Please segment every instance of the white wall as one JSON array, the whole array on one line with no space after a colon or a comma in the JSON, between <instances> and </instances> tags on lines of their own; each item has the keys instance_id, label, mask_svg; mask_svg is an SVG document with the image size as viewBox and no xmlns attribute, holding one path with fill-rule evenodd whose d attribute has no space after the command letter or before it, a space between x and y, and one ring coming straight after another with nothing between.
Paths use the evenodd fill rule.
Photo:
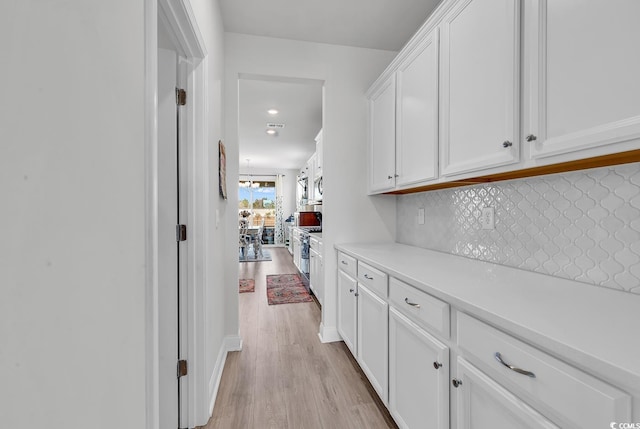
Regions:
<instances>
[{"instance_id":1,"label":"white wall","mask_svg":"<svg viewBox=\"0 0 640 429\"><path fill-rule=\"evenodd\" d=\"M0 51L3 57L0 72L6 102L0 104L0 198L2 202L0 260L0 422L2 427L90 428L145 428L145 239L144 78L143 1L119 0L114 1L80 0L34 2L19 0L0 1Z\"/></svg>"},{"instance_id":2,"label":"white wall","mask_svg":"<svg viewBox=\"0 0 640 429\"><path fill-rule=\"evenodd\" d=\"M3 202L0 256L0 420L3 426L74 428L145 427L147 362L145 330L145 201L144 0L37 2L8 0L0 3L0 50L3 54L2 81L11 83L4 92L13 102L2 104L0 112L0 197ZM217 142L222 136L223 35L218 1L191 0L209 54L204 63L207 78L207 166L209 227L207 231L208 264L196 268L206 271L204 290L206 316L203 351L206 376L199 383L197 424L205 424L226 348L225 314L224 248L226 203L218 198ZM220 227L216 227L216 213L220 214Z\"/></svg>"},{"instance_id":3,"label":"white wall","mask_svg":"<svg viewBox=\"0 0 640 429\"><path fill-rule=\"evenodd\" d=\"M237 178L238 154L237 118L238 106L238 77L240 73L321 80L325 82L323 114L324 165L323 234L325 245L325 269L326 293L323 311L326 339L337 339L335 329L336 257L333 245L337 242L364 241L393 241L395 237L395 197L383 198L366 197L366 101L364 95L370 85L395 56L395 52L375 50L226 33L225 50L225 125L225 133L229 156L229 176ZM227 278L228 290L235 292L227 297L227 308L237 312L238 298L235 290L237 272ZM227 240L228 252L225 260L229 265L236 264L237 245L234 237ZM229 332L238 332L238 315L230 312L227 320ZM228 229L236 228L236 221L229 219ZM233 195L236 201L229 200L229 204L237 203L237 195Z\"/></svg>"}]
</instances>

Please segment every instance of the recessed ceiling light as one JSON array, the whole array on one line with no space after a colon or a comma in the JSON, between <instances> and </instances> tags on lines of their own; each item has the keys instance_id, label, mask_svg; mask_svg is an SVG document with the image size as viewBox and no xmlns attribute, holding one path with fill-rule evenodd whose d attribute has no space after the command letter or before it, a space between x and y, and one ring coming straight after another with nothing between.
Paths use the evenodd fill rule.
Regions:
<instances>
[{"instance_id":1,"label":"recessed ceiling light","mask_svg":"<svg viewBox=\"0 0 640 429\"><path fill-rule=\"evenodd\" d=\"M272 109L267 110L267 113L271 115L276 115L280 112L276 109L274 108L270 108Z\"/></svg>"},{"instance_id":2,"label":"recessed ceiling light","mask_svg":"<svg viewBox=\"0 0 640 429\"><path fill-rule=\"evenodd\" d=\"M266 133L270 135L276 135L277 133L278 132L274 129L270 129L272 128L266 130Z\"/></svg>"}]
</instances>

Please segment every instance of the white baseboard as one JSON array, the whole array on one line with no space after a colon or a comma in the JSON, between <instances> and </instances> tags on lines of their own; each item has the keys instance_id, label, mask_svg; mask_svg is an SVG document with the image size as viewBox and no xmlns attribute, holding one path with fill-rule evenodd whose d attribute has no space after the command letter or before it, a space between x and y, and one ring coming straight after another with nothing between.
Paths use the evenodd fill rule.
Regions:
<instances>
[{"instance_id":1,"label":"white baseboard","mask_svg":"<svg viewBox=\"0 0 640 429\"><path fill-rule=\"evenodd\" d=\"M227 352L234 351L241 351L243 343L241 337L238 335L229 335L224 338L224 346Z\"/></svg>"},{"instance_id":2,"label":"white baseboard","mask_svg":"<svg viewBox=\"0 0 640 429\"><path fill-rule=\"evenodd\" d=\"M338 332L336 327L327 327L321 322L318 335L322 343L328 343L333 342L342 341L342 338Z\"/></svg>"},{"instance_id":3,"label":"white baseboard","mask_svg":"<svg viewBox=\"0 0 640 429\"><path fill-rule=\"evenodd\" d=\"M220 349L213 372L209 381L209 396L210 400L209 405L209 414L211 417L212 414L220 383L223 370L228 352L233 351L242 351L242 340L240 336L236 335L232 335L224 337L222 346Z\"/></svg>"}]
</instances>

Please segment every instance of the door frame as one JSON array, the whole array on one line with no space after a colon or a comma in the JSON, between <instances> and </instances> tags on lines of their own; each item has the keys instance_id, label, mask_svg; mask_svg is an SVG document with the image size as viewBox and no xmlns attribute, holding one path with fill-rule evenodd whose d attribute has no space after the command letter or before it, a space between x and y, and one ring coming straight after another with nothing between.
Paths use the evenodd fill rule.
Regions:
<instances>
[{"instance_id":1,"label":"door frame","mask_svg":"<svg viewBox=\"0 0 640 429\"><path fill-rule=\"evenodd\" d=\"M158 305L158 173L158 108L157 103L158 65L158 19L161 19L174 38L174 42L182 49L184 57L179 60L183 62L187 95L187 104L184 111L185 117L184 165L187 170L181 173L187 185L184 200L188 230L187 242L186 283L187 296L185 325L181 329L189 367L189 373L184 384L186 407L184 426L191 427L208 419L208 386L205 380L205 359L206 343L204 335L205 315L205 287L207 277L208 229L207 225L209 201L208 170L206 161L209 157L207 141L206 111L207 87L207 51L193 11L188 0L144 0L145 74L144 102L145 106L145 261L145 363L146 429L154 429L159 427L161 412L159 404L159 334L158 321L160 316Z\"/></svg>"}]
</instances>

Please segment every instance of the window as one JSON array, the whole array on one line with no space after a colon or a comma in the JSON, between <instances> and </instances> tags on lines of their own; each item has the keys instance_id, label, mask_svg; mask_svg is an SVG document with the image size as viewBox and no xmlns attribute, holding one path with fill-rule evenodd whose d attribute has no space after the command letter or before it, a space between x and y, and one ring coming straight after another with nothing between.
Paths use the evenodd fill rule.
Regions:
<instances>
[{"instance_id":1,"label":"window","mask_svg":"<svg viewBox=\"0 0 640 429\"><path fill-rule=\"evenodd\" d=\"M255 181L251 180L239 181L239 216L247 217L250 225L257 226L261 224L263 219L265 228L272 228L275 226L276 206L276 188L275 181Z\"/></svg>"}]
</instances>

